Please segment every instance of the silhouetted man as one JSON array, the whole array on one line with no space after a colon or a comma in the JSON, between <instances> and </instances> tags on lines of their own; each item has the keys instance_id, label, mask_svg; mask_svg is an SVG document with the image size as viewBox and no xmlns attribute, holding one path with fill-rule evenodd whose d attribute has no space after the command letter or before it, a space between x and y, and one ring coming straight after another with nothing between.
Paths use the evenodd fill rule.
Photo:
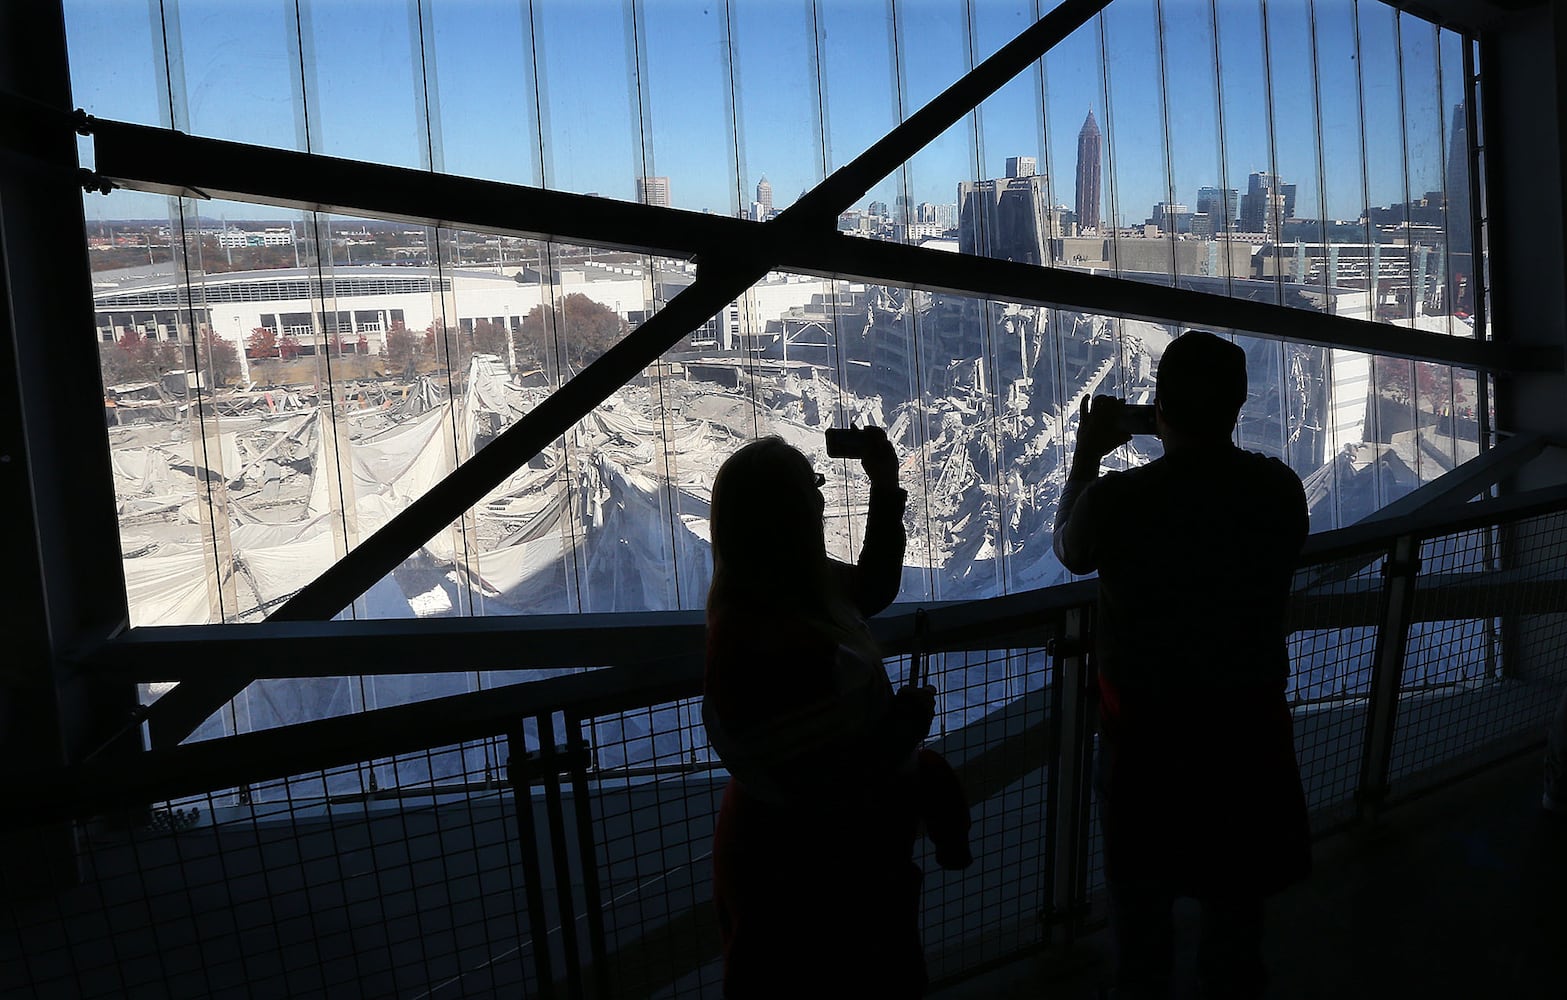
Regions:
<instances>
[{"instance_id":1,"label":"silhouetted man","mask_svg":"<svg viewBox=\"0 0 1567 1000\"><path fill-rule=\"evenodd\" d=\"M1263 898L1310 873L1309 835L1285 693L1290 668L1284 609L1309 520L1301 481L1283 462L1237 448L1230 439L1248 390L1243 349L1208 333L1189 331L1169 344L1157 369L1156 420L1165 456L1134 470L1099 475L1100 460L1132 436L1122 428L1123 402L1106 396L1084 401L1076 448L1055 523L1054 548L1062 564L1076 573L1100 573L1095 655L1101 706L1101 749L1096 778L1101 800L1119 997L1167 997L1171 987L1173 902L1180 895L1202 902L1199 972L1205 998L1260 996L1266 979L1261 960Z\"/></svg>"}]
</instances>

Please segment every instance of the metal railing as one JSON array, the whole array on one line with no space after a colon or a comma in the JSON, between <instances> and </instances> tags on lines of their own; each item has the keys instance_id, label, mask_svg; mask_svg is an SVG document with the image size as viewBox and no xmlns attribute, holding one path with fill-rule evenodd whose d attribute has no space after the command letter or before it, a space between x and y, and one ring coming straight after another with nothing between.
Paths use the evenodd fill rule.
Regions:
<instances>
[{"instance_id":1,"label":"metal railing","mask_svg":"<svg viewBox=\"0 0 1567 1000\"><path fill-rule=\"evenodd\" d=\"M11 848L35 842L38 862L61 860L57 891L11 904L0 938L0 978L23 994L123 995L145 979L191 995L311 996L347 987L374 995L710 995L719 972L707 853L725 776L699 727L700 622L680 616L625 625L658 659L145 754L136 761L97 760L17 787L4 827ZM1434 509L1312 537L1297 576L1291 612L1292 691L1298 755L1317 833L1373 819L1385 808L1539 742L1567 674L1567 487ZM910 670L913 651L943 695L931 741L962 773L975 805L976 865L959 874L926 867L923 923L932 978L944 981L1094 927L1104 877L1088 777L1095 730L1088 645L1096 587L1090 581L978 602L895 608L874 623L896 674ZM51 835L73 832L65 851Z\"/></svg>"}]
</instances>

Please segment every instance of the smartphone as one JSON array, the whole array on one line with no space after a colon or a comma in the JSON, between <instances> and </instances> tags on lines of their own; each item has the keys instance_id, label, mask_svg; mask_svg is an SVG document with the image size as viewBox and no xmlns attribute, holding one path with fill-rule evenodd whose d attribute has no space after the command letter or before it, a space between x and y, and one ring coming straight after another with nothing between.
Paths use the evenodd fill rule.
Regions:
<instances>
[{"instance_id":1,"label":"smartphone","mask_svg":"<svg viewBox=\"0 0 1567 1000\"><path fill-rule=\"evenodd\" d=\"M1155 405L1150 404L1124 404L1119 421L1120 428L1127 433L1134 435L1157 435L1157 430Z\"/></svg>"},{"instance_id":2,"label":"smartphone","mask_svg":"<svg viewBox=\"0 0 1567 1000\"><path fill-rule=\"evenodd\" d=\"M862 459L867 454L870 443L869 437L863 429L851 427L849 428L833 428L825 431L826 450L829 457L839 458Z\"/></svg>"}]
</instances>

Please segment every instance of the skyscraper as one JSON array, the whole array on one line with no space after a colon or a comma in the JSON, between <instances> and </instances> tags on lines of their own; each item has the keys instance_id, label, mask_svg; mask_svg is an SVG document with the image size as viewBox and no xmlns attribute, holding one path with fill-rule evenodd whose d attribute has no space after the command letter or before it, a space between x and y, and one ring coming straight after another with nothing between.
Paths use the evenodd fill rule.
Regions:
<instances>
[{"instance_id":1,"label":"skyscraper","mask_svg":"<svg viewBox=\"0 0 1567 1000\"><path fill-rule=\"evenodd\" d=\"M1013 178L1033 176L1037 171L1037 161L1035 157L1029 156L1015 156L1005 158L1005 177Z\"/></svg>"},{"instance_id":2,"label":"skyscraper","mask_svg":"<svg viewBox=\"0 0 1567 1000\"><path fill-rule=\"evenodd\" d=\"M773 192L772 187L764 174L757 183L755 201L762 206L762 219L769 217L773 210Z\"/></svg>"},{"instance_id":3,"label":"skyscraper","mask_svg":"<svg viewBox=\"0 0 1567 1000\"><path fill-rule=\"evenodd\" d=\"M1078 135L1076 174L1076 213L1080 231L1098 230L1100 222L1101 186L1101 147L1102 137L1091 108Z\"/></svg>"},{"instance_id":4,"label":"skyscraper","mask_svg":"<svg viewBox=\"0 0 1567 1000\"><path fill-rule=\"evenodd\" d=\"M1051 240L1060 232L1059 215L1049 207L1046 177L1040 174L1026 174L959 184L959 252L1031 264L1048 264L1051 260Z\"/></svg>"},{"instance_id":5,"label":"skyscraper","mask_svg":"<svg viewBox=\"0 0 1567 1000\"><path fill-rule=\"evenodd\" d=\"M641 176L636 179L637 200L642 203L650 205L666 207L670 206L669 180L667 176Z\"/></svg>"},{"instance_id":6,"label":"skyscraper","mask_svg":"<svg viewBox=\"0 0 1567 1000\"><path fill-rule=\"evenodd\" d=\"M1196 201L1196 212L1209 215L1213 223L1213 232L1222 232L1232 228L1238 216L1239 204L1239 194L1236 189L1205 186L1198 189Z\"/></svg>"},{"instance_id":7,"label":"skyscraper","mask_svg":"<svg viewBox=\"0 0 1567 1000\"><path fill-rule=\"evenodd\" d=\"M1277 239L1285 219L1293 218L1296 185L1283 182L1276 174L1268 172L1255 172L1249 175L1247 193L1241 198L1240 217L1240 231L1248 233L1264 233L1271 239Z\"/></svg>"},{"instance_id":8,"label":"skyscraper","mask_svg":"<svg viewBox=\"0 0 1567 1000\"><path fill-rule=\"evenodd\" d=\"M1466 107L1462 102L1453 106L1445 180L1445 219L1447 230L1447 301L1452 309L1473 312L1472 277L1475 268L1472 226Z\"/></svg>"}]
</instances>

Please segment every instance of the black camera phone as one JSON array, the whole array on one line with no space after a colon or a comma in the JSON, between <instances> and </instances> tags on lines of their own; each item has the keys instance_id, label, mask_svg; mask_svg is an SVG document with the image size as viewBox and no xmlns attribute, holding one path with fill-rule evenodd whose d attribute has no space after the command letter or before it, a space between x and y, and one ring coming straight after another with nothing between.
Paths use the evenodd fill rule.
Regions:
<instances>
[{"instance_id":1,"label":"black camera phone","mask_svg":"<svg viewBox=\"0 0 1567 1000\"><path fill-rule=\"evenodd\" d=\"M840 458L861 459L865 457L871 445L871 440L865 429L852 427L846 428L832 428L825 431L826 450L829 457Z\"/></svg>"},{"instance_id":2,"label":"black camera phone","mask_svg":"<svg viewBox=\"0 0 1567 1000\"><path fill-rule=\"evenodd\" d=\"M1157 435L1156 407L1151 404L1123 404L1118 422L1120 429L1132 435Z\"/></svg>"}]
</instances>

